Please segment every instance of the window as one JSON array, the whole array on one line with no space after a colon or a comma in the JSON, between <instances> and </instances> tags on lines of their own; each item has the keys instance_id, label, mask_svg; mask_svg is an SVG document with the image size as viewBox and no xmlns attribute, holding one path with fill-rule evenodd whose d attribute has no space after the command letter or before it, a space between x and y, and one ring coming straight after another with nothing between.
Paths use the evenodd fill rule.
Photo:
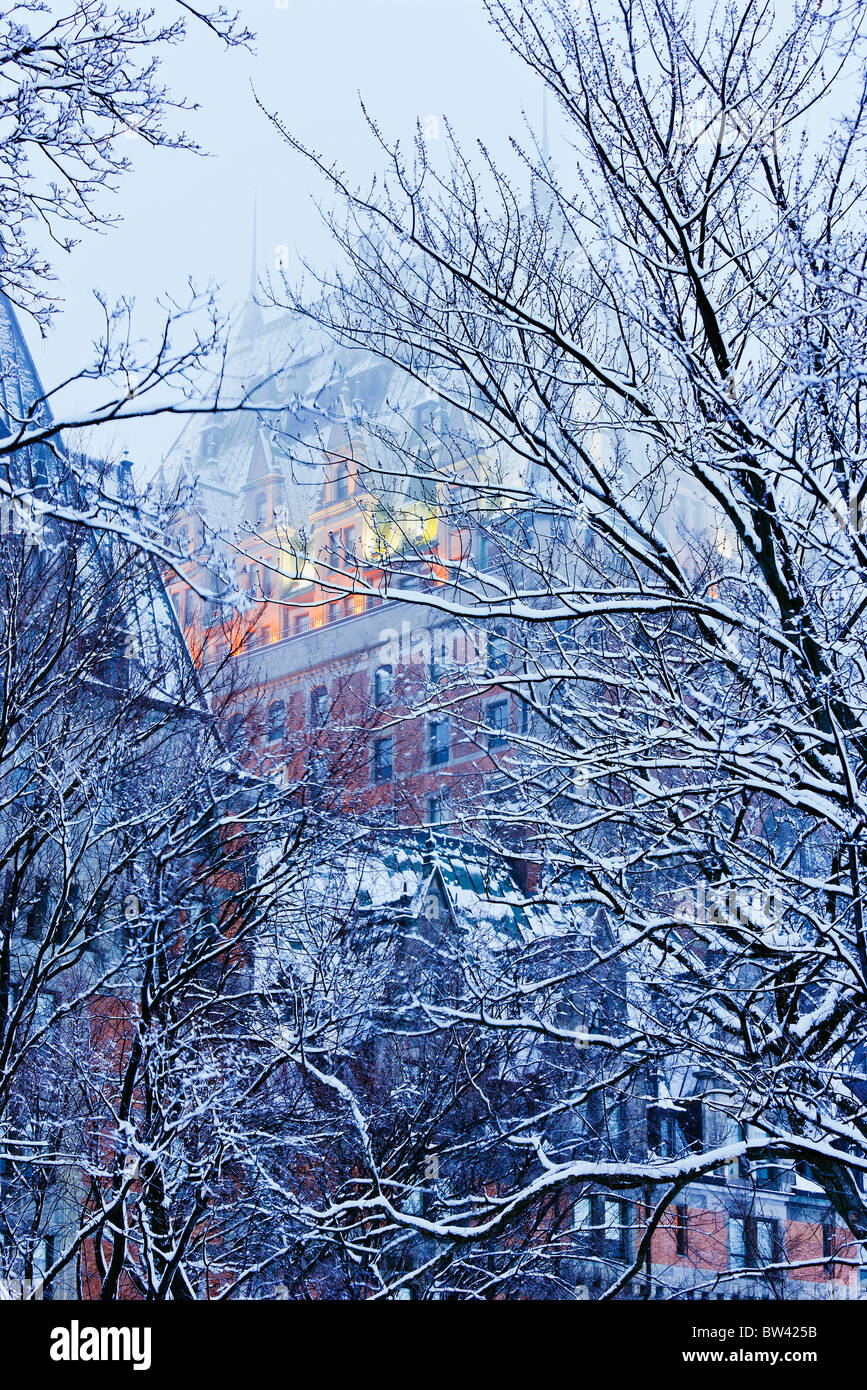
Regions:
<instances>
[{"instance_id":1,"label":"window","mask_svg":"<svg viewBox=\"0 0 867 1390\"><path fill-rule=\"evenodd\" d=\"M590 1197L578 1197L575 1201L573 1208L573 1229L578 1236L580 1249L587 1253L591 1252L595 1246L592 1212L592 1203Z\"/></svg>"},{"instance_id":2,"label":"window","mask_svg":"<svg viewBox=\"0 0 867 1390\"><path fill-rule=\"evenodd\" d=\"M326 720L328 699L326 686L317 686L312 690L310 698L310 722L315 727L322 727Z\"/></svg>"},{"instance_id":3,"label":"window","mask_svg":"<svg viewBox=\"0 0 867 1390\"><path fill-rule=\"evenodd\" d=\"M431 645L430 678L433 683L440 683L449 670L449 660L455 646L453 632L450 626L439 626L433 628L431 632Z\"/></svg>"},{"instance_id":4,"label":"window","mask_svg":"<svg viewBox=\"0 0 867 1390\"><path fill-rule=\"evenodd\" d=\"M822 1251L824 1259L829 1259L835 1255L836 1251L835 1228L832 1220L826 1220L822 1226Z\"/></svg>"},{"instance_id":5,"label":"window","mask_svg":"<svg viewBox=\"0 0 867 1390\"><path fill-rule=\"evenodd\" d=\"M487 646L487 673L491 675L502 673L508 668L510 657L509 635L507 629L501 625L497 625L489 635Z\"/></svg>"},{"instance_id":6,"label":"window","mask_svg":"<svg viewBox=\"0 0 867 1390\"><path fill-rule=\"evenodd\" d=\"M678 1205L675 1209L675 1241L676 1253L679 1257L688 1255L688 1210L686 1206Z\"/></svg>"},{"instance_id":7,"label":"window","mask_svg":"<svg viewBox=\"0 0 867 1390\"><path fill-rule=\"evenodd\" d=\"M376 707L382 707L390 703L393 691L393 671L391 665L384 665L377 668L374 674L374 703Z\"/></svg>"},{"instance_id":8,"label":"window","mask_svg":"<svg viewBox=\"0 0 867 1390\"><path fill-rule=\"evenodd\" d=\"M238 743L243 722L243 715L239 713L235 713L229 719L226 728L226 739L228 744L232 746Z\"/></svg>"},{"instance_id":9,"label":"window","mask_svg":"<svg viewBox=\"0 0 867 1390\"><path fill-rule=\"evenodd\" d=\"M428 812L428 824L433 825L440 825L449 823L451 819L451 794L450 789L442 789L436 794L428 798L427 808Z\"/></svg>"},{"instance_id":10,"label":"window","mask_svg":"<svg viewBox=\"0 0 867 1390\"><path fill-rule=\"evenodd\" d=\"M603 1203L603 1226L604 1254L610 1258L621 1259L625 1257L626 1231L624 1220L624 1204L620 1200L606 1198Z\"/></svg>"},{"instance_id":11,"label":"window","mask_svg":"<svg viewBox=\"0 0 867 1390\"><path fill-rule=\"evenodd\" d=\"M267 498L265 493L261 493L256 496L253 506L253 518L255 526L261 526L265 524L267 513Z\"/></svg>"},{"instance_id":12,"label":"window","mask_svg":"<svg viewBox=\"0 0 867 1390\"><path fill-rule=\"evenodd\" d=\"M214 423L208 426L202 433L202 456L207 462L215 459L217 455L219 447L221 428L219 424Z\"/></svg>"},{"instance_id":13,"label":"window","mask_svg":"<svg viewBox=\"0 0 867 1390\"><path fill-rule=\"evenodd\" d=\"M780 1222L776 1219L762 1218L756 1221L756 1250L757 1262L764 1266L780 1262L784 1257Z\"/></svg>"},{"instance_id":14,"label":"window","mask_svg":"<svg viewBox=\"0 0 867 1390\"><path fill-rule=\"evenodd\" d=\"M189 590L185 593L183 609L183 624L186 628L192 625L195 613L195 595Z\"/></svg>"},{"instance_id":15,"label":"window","mask_svg":"<svg viewBox=\"0 0 867 1390\"><path fill-rule=\"evenodd\" d=\"M429 762L431 766L439 766L448 762L450 755L450 720L446 719L432 721L429 726Z\"/></svg>"},{"instance_id":16,"label":"window","mask_svg":"<svg viewBox=\"0 0 867 1390\"><path fill-rule=\"evenodd\" d=\"M309 630L310 624L310 620L309 613L303 613L295 616L293 623L293 634L298 635Z\"/></svg>"},{"instance_id":17,"label":"window","mask_svg":"<svg viewBox=\"0 0 867 1390\"><path fill-rule=\"evenodd\" d=\"M349 494L349 471L347 461L343 460L338 462L335 466L333 478L333 499L336 501L345 500Z\"/></svg>"},{"instance_id":18,"label":"window","mask_svg":"<svg viewBox=\"0 0 867 1390\"><path fill-rule=\"evenodd\" d=\"M392 781L393 767L393 738L385 737L374 741L373 752L373 779L376 784L386 783Z\"/></svg>"},{"instance_id":19,"label":"window","mask_svg":"<svg viewBox=\"0 0 867 1390\"><path fill-rule=\"evenodd\" d=\"M508 731L508 700L495 700L487 705L485 724L488 733L487 745L490 750L504 747L507 742L506 735Z\"/></svg>"},{"instance_id":20,"label":"window","mask_svg":"<svg viewBox=\"0 0 867 1390\"><path fill-rule=\"evenodd\" d=\"M283 738L285 715L285 704L283 700L276 700L268 706L267 740L272 742Z\"/></svg>"},{"instance_id":21,"label":"window","mask_svg":"<svg viewBox=\"0 0 867 1390\"><path fill-rule=\"evenodd\" d=\"M747 1260L746 1221L741 1218L732 1218L729 1222L728 1240L729 1250L729 1267L733 1269L745 1268Z\"/></svg>"},{"instance_id":22,"label":"window","mask_svg":"<svg viewBox=\"0 0 867 1390\"><path fill-rule=\"evenodd\" d=\"M345 527L342 533L342 543L344 560L348 563L354 562L355 558L355 530L354 526Z\"/></svg>"}]
</instances>

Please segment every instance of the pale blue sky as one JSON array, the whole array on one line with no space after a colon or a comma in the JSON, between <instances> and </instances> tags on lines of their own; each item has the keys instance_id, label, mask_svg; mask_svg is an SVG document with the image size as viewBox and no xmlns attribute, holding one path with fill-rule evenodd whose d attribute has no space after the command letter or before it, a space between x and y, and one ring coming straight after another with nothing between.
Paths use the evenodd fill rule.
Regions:
<instances>
[{"instance_id":1,"label":"pale blue sky","mask_svg":"<svg viewBox=\"0 0 867 1390\"><path fill-rule=\"evenodd\" d=\"M169 55L164 72L170 85L201 106L183 122L191 135L210 152L208 159L133 146L135 165L114 204L123 224L103 236L91 235L57 265L65 307L48 341L30 340L47 386L84 360L100 322L90 291L98 287L111 300L123 295L136 297L142 329L153 329L152 302L161 293L183 298L188 279L219 284L227 308L245 296L249 282L253 197L258 195L259 257L262 266L272 265L279 246L295 248L318 263L330 253L310 195L318 187L312 169L283 143L255 105L252 87L305 142L359 176L373 169L377 157L358 107L359 92L388 135L410 137L417 119L446 114L465 139L480 137L503 151L508 133L523 134L523 108L537 125L541 107L540 89L487 25L481 0L240 0L240 13L259 37L254 54L225 50L213 37L194 26L184 47ZM176 430L163 424L131 440L133 455L150 471ZM125 438L105 435L99 452L119 448Z\"/></svg>"}]
</instances>

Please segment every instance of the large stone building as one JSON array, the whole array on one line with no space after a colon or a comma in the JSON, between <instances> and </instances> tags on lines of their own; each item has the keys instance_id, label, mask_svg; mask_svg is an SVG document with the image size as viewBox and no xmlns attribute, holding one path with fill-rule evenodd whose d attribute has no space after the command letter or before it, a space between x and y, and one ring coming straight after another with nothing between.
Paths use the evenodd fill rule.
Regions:
<instances>
[{"instance_id":1,"label":"large stone building","mask_svg":"<svg viewBox=\"0 0 867 1390\"><path fill-rule=\"evenodd\" d=\"M160 483L182 506L176 530L190 554L185 577L170 577L170 594L205 680L226 693L229 735L244 721L243 741L274 775L301 782L302 794L329 794L385 831L383 859L418 857L417 827L445 827L455 838L438 842L449 873L429 880L405 868L383 912L475 927L449 898L449 875L477 855L469 843L475 799L500 775L500 762L533 739L519 669L528 660L507 620L462 621L449 612L462 591L485 596L487 575L499 562L486 527L461 495L462 468L497 470L462 419L443 413L435 395L366 353L338 349L306 321L284 315L266 323L250 304L241 315L223 373L223 398L247 399L248 410L193 416L165 460ZM653 1235L633 1297L810 1298L854 1296L860 1288L856 1249L819 1188L792 1169L738 1163L686 1186ZM569 1279L591 1297L632 1261L659 1193L645 1186L614 1195L566 1193L555 1214ZM667 1156L725 1142L709 1076L648 1076L646 1091L625 1105L620 1157ZM394 442L395 421L414 435L413 462L403 468L370 458L379 430ZM516 836L511 890L498 886L516 901L536 882ZM229 576L248 601L228 610L208 599ZM563 544L549 515L550 544Z\"/></svg>"},{"instance_id":2,"label":"large stone building","mask_svg":"<svg viewBox=\"0 0 867 1390\"><path fill-rule=\"evenodd\" d=\"M405 825L442 823L495 773L498 757L527 730L523 704L496 681L510 663L507 623L461 623L446 611L460 584L482 594L489 560L487 537L459 502L461 468L488 465L455 413L446 421L434 395L364 354L342 351L287 315L265 325L249 305L240 322L223 374L227 396L248 397L249 410L192 417L163 464L161 485L184 503L175 528L190 556L185 577L172 576L168 586L188 639L207 680L221 675L237 712L256 706L258 745L272 767L300 776L299 753L311 751L311 739L331 781L344 775L352 802ZM366 456L377 421L388 419L432 444L428 477L415 460L401 473L371 466ZM238 612L201 597L220 586L220 566L250 602ZM422 698L424 716L407 717Z\"/></svg>"}]
</instances>

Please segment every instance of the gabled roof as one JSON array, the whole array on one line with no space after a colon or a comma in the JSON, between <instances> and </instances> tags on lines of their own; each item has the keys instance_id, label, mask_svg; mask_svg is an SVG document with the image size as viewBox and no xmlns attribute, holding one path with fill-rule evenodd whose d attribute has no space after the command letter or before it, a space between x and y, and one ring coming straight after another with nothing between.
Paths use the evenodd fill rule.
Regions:
<instances>
[{"instance_id":1,"label":"gabled roof","mask_svg":"<svg viewBox=\"0 0 867 1390\"><path fill-rule=\"evenodd\" d=\"M503 941L525 942L560 931L564 926L554 909L529 903L512 876L506 860L476 843L429 830L381 832L374 848L358 866L358 899L372 915L382 910L411 919L423 917L425 904L432 891L440 890L456 928L471 932L488 931Z\"/></svg>"}]
</instances>

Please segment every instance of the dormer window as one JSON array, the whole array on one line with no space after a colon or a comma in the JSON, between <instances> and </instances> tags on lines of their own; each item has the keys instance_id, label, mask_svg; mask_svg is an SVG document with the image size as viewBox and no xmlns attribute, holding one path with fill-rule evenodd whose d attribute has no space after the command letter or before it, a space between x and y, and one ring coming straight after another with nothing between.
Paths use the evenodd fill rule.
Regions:
<instances>
[{"instance_id":1,"label":"dormer window","mask_svg":"<svg viewBox=\"0 0 867 1390\"><path fill-rule=\"evenodd\" d=\"M217 424L211 424L203 431L202 438L202 452L203 458L207 461L215 460L218 450L221 427Z\"/></svg>"}]
</instances>

